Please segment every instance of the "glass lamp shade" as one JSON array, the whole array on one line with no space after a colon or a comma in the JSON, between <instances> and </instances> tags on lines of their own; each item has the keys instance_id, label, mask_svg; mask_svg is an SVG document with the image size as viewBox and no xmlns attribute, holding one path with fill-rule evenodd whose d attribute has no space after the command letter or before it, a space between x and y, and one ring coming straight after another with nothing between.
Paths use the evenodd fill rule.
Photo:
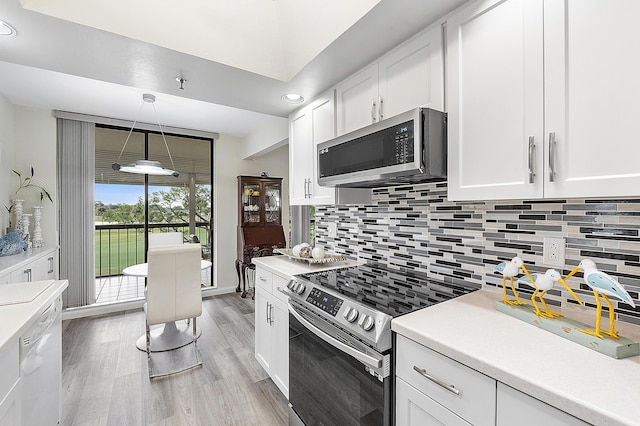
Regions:
<instances>
[{"instance_id":1,"label":"glass lamp shade","mask_svg":"<svg viewBox=\"0 0 640 426\"><path fill-rule=\"evenodd\" d=\"M156 175L171 176L178 177L179 173L173 170L167 169L162 167L161 163L157 161L145 160L138 160L134 163L126 165L121 165L115 162L112 166L112 170L118 170L124 172L139 174Z\"/></svg>"}]
</instances>

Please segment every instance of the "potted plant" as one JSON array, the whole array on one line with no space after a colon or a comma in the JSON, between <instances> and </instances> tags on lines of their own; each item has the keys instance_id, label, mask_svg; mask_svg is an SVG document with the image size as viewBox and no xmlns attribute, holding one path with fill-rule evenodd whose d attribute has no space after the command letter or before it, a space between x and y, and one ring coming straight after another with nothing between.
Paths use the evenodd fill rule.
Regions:
<instances>
[{"instance_id":1,"label":"potted plant","mask_svg":"<svg viewBox=\"0 0 640 426\"><path fill-rule=\"evenodd\" d=\"M14 199L23 190L33 190L38 191L41 205L46 198L53 203L51 195L44 186L44 182L42 180L35 177L35 172L33 166L30 166L30 174L23 176L21 173L14 169L11 171L19 178L19 183L17 188L14 193ZM7 229L7 233L13 230L12 215L15 205L12 201L11 207L4 206L9 216L9 226Z\"/></svg>"}]
</instances>

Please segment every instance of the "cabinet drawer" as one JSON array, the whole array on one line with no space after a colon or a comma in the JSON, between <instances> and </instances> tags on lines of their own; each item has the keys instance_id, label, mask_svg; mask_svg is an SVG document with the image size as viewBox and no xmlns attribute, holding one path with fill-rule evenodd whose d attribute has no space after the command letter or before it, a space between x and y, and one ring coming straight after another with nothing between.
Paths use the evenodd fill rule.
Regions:
<instances>
[{"instance_id":1,"label":"cabinet drawer","mask_svg":"<svg viewBox=\"0 0 640 426\"><path fill-rule=\"evenodd\" d=\"M266 270L256 266L255 275L255 286L261 288L267 292L272 293L272 286L273 274Z\"/></svg>"},{"instance_id":2,"label":"cabinet drawer","mask_svg":"<svg viewBox=\"0 0 640 426\"><path fill-rule=\"evenodd\" d=\"M272 287L273 285L273 295L278 299L285 303L289 302L288 301L288 296L279 290L284 289L290 280L287 278L279 276L280 275L273 274Z\"/></svg>"},{"instance_id":3,"label":"cabinet drawer","mask_svg":"<svg viewBox=\"0 0 640 426\"><path fill-rule=\"evenodd\" d=\"M397 336L396 375L435 401L472 424L479 425L495 425L496 387L495 380L402 336Z\"/></svg>"}]
</instances>

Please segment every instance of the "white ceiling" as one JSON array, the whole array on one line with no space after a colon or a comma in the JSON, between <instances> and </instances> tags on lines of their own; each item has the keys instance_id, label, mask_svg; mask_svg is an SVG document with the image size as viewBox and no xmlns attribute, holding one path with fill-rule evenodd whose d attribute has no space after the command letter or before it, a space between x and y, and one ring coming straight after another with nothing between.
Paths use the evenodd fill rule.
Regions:
<instances>
[{"instance_id":1,"label":"white ceiling","mask_svg":"<svg viewBox=\"0 0 640 426\"><path fill-rule=\"evenodd\" d=\"M24 8L45 14L210 60L287 82L316 56L381 0L242 0L181 0L178 4L170 0L55 0L20 0Z\"/></svg>"},{"instance_id":2,"label":"white ceiling","mask_svg":"<svg viewBox=\"0 0 640 426\"><path fill-rule=\"evenodd\" d=\"M353 0L355 8L347 12L339 0L246 0L213 2L235 5L231 8L216 9L212 22L218 31L235 22L241 28L212 36L206 32L206 20L199 19L215 12L210 1L184 0L178 3L165 0L96 0L89 2L81 0L22 0L27 7L48 7L52 4L60 5L65 13L78 10L89 26L22 8L19 0L1 0L0 18L17 29L17 36L0 39L0 93L16 105L69 111L115 118L133 120L140 107L142 92L157 95L156 108L163 125L215 132L243 137L273 117L285 117L300 106L285 104L280 97L286 93L300 93L309 101L467 0ZM300 16L299 25L283 30L280 25L293 15ZM140 121L156 122L151 108L144 108ZM373 8L345 31L344 27L372 6ZM196 31L175 33L183 23ZM187 79L184 90L180 90L177 75ZM265 19L265 10L271 10L269 19ZM164 35L164 40L154 39L158 34ZM326 25L327 18L336 25Z\"/></svg>"}]
</instances>

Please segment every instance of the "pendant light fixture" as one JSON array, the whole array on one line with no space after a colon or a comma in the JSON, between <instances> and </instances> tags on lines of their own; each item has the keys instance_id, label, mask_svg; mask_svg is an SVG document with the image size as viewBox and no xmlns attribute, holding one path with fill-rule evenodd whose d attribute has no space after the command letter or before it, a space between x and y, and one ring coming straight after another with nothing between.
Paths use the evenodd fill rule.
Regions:
<instances>
[{"instance_id":1,"label":"pendant light fixture","mask_svg":"<svg viewBox=\"0 0 640 426\"><path fill-rule=\"evenodd\" d=\"M151 94L143 94L143 102L139 110L136 118L129 132L117 161L111 165L113 170L138 174L173 176L177 178L180 174L176 171L162 167L161 163L157 161L147 160L138 160L133 163L125 165L120 165L119 162L125 149L127 144L136 124L141 111L145 103L150 103L153 107L157 123L159 128L171 162L172 168L175 169L175 167L166 139L159 121L157 112L155 108L155 96Z\"/></svg>"}]
</instances>

